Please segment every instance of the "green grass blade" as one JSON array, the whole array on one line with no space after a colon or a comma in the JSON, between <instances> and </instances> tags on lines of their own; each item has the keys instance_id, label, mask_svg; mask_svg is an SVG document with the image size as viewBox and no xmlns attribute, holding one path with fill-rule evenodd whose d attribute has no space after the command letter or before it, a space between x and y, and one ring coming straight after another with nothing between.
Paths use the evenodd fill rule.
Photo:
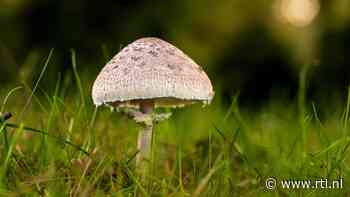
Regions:
<instances>
[{"instance_id":1,"label":"green grass blade","mask_svg":"<svg viewBox=\"0 0 350 197\"><path fill-rule=\"evenodd\" d=\"M5 107L10 97L14 92L23 88L22 86L18 86L14 88L9 91L6 96L2 104L0 112L3 112L5 109Z\"/></svg>"},{"instance_id":2,"label":"green grass blade","mask_svg":"<svg viewBox=\"0 0 350 197\"><path fill-rule=\"evenodd\" d=\"M41 80L42 79L47 68L51 58L54 51L54 49L51 49L49 54L46 60L42 70L39 76L39 77L36 82L32 91L23 108L22 111L19 116L18 121L19 122L21 122L30 103L35 92L38 87Z\"/></svg>"},{"instance_id":3,"label":"green grass blade","mask_svg":"<svg viewBox=\"0 0 350 197\"><path fill-rule=\"evenodd\" d=\"M22 125L18 127L17 128L15 131L13 136L12 137L7 151L4 162L2 166L2 173L6 173L7 169L10 159L11 156L14 148L17 142L17 141L23 130L23 125ZM5 176L3 175L2 175L3 177Z\"/></svg>"},{"instance_id":4,"label":"green grass blade","mask_svg":"<svg viewBox=\"0 0 350 197\"><path fill-rule=\"evenodd\" d=\"M348 128L349 120L350 102L350 85L348 88L347 103L346 102L345 116L343 122L344 132L347 132Z\"/></svg>"},{"instance_id":5,"label":"green grass blade","mask_svg":"<svg viewBox=\"0 0 350 197\"><path fill-rule=\"evenodd\" d=\"M80 77L77 70L76 53L73 49L70 50L71 54L71 58L73 70L75 78L79 92L80 96L80 98L82 106L85 106L85 98L83 89Z\"/></svg>"},{"instance_id":6,"label":"green grass blade","mask_svg":"<svg viewBox=\"0 0 350 197\"><path fill-rule=\"evenodd\" d=\"M57 140L62 143L69 145L73 147L79 151L89 156L89 152L88 152L79 146L74 144L71 142L66 140L59 137L53 136L48 133L45 132L40 130L24 126L23 125L23 130L32 132L36 133L40 133L40 134L48 136ZM13 128L17 129L20 128L20 127L14 124L8 123L6 123L6 127Z\"/></svg>"}]
</instances>

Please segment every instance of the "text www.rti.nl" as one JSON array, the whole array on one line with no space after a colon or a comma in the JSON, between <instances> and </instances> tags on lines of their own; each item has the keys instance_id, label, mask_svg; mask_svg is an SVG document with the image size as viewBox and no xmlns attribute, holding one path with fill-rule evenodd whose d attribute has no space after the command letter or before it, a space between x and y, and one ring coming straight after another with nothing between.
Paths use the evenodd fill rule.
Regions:
<instances>
[{"instance_id":1,"label":"text www.rti.nl","mask_svg":"<svg viewBox=\"0 0 350 197\"><path fill-rule=\"evenodd\" d=\"M265 187L270 190L273 190L278 188L281 189L342 189L343 187L343 178L342 178L335 180L322 179L312 180L291 180L293 179L278 180L274 178L269 178L265 180Z\"/></svg>"}]
</instances>

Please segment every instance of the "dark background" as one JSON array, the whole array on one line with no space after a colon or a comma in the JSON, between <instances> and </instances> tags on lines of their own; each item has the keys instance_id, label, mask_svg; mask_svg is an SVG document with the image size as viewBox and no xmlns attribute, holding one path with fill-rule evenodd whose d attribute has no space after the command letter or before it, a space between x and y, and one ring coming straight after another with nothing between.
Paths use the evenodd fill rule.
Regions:
<instances>
[{"instance_id":1,"label":"dark background","mask_svg":"<svg viewBox=\"0 0 350 197\"><path fill-rule=\"evenodd\" d=\"M35 1L23 0L0 0L0 84L9 84L24 81L30 84L36 79L51 48L55 49L54 54L49 66L46 89L55 85L58 74L64 76L72 72L69 49L74 48L77 53L79 71L92 81L108 59L116 53L124 46L141 37L156 36L168 41L180 48L204 68L213 82L217 92L222 92L226 100L239 91L242 102L257 104L271 97L294 99L297 93L299 72L305 66L309 66L308 83L308 98L314 100L325 100L334 96L344 95L350 79L350 4L348 0L320 1L320 12L310 25L303 27L296 27L286 22L281 21L279 16L275 13L277 1L245 0L224 0L212 1L208 0L146 1L118 1L106 0L102 1L82 0L39 0Z\"/></svg>"}]
</instances>

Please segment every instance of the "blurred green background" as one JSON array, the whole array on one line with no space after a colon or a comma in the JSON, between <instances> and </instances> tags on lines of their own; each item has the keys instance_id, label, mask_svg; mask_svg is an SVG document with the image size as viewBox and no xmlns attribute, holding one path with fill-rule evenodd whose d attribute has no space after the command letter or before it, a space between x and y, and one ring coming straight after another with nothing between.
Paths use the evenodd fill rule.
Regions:
<instances>
[{"instance_id":1,"label":"blurred green background","mask_svg":"<svg viewBox=\"0 0 350 197\"><path fill-rule=\"evenodd\" d=\"M168 41L180 48L204 68L214 83L215 88L223 92L224 98L228 102L233 94L239 91L241 103L257 104L271 97L277 97L285 99L294 99L297 91L298 75L303 66L310 66L308 98L320 102L346 93L346 88L349 84L350 68L350 0L319 1L315 0L224 0L212 1L208 0L148 1L126 1L106 0L102 1L82 0L69 1L65 0L0 0L0 84L6 84L25 81L30 84L38 77L44 61L52 47L55 51L46 74L44 88L49 89L55 85L59 75L66 76L72 74L69 49L73 48L77 51L78 69L92 83L94 78L105 63L123 47L140 37L155 36Z\"/></svg>"},{"instance_id":2,"label":"blurred green background","mask_svg":"<svg viewBox=\"0 0 350 197\"><path fill-rule=\"evenodd\" d=\"M150 196L272 196L332 196L349 195L350 163L348 151L350 144L350 73L350 0L182 0L172 1L62 0L0 0L0 112L8 111L13 113L13 118L0 124L0 196L21 196L25 194L37 196L102 196L115 193L119 196L130 196L143 186ZM186 108L172 110L173 116L155 127L152 168L147 181L139 185L134 176L133 158L137 152L136 143L139 126L120 113L111 112L107 107L95 108L91 99L91 87L98 73L110 58L128 44L139 38L149 36L159 37L177 46L204 68L213 84L216 94L212 104L206 108L196 105ZM264 181L269 177L295 179L344 178L345 182L343 190L298 190L294 191L278 189L267 193ZM76 146L90 153L89 157L83 154ZM34 132L29 127L39 129ZM52 48L52 56L48 57Z\"/></svg>"}]
</instances>

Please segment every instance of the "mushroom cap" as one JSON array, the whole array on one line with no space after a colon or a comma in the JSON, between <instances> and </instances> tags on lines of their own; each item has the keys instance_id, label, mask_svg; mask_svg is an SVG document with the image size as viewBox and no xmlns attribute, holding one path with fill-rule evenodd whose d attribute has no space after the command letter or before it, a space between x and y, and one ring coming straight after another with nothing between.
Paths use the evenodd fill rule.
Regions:
<instances>
[{"instance_id":1,"label":"mushroom cap","mask_svg":"<svg viewBox=\"0 0 350 197\"><path fill-rule=\"evenodd\" d=\"M92 92L93 103L97 106L107 104L119 107L138 107L140 103L145 100L153 100L155 107L177 107L186 105L194 102L199 101L209 104L214 96L213 87L208 77L201 67L179 49L169 43L158 38L151 38L142 38L135 41L124 48L109 61L98 75L93 85Z\"/></svg>"}]
</instances>

